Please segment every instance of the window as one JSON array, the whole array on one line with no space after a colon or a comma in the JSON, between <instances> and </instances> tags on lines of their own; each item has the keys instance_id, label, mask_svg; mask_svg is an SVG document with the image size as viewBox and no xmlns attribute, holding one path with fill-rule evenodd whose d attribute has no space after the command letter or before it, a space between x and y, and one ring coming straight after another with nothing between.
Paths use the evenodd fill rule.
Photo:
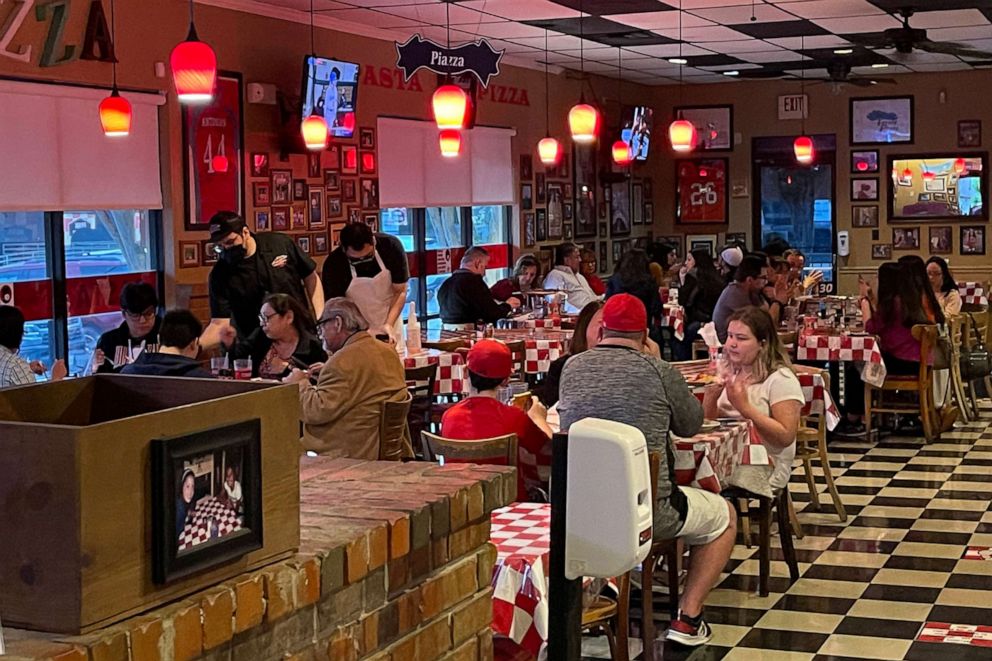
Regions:
<instances>
[{"instance_id":1,"label":"window","mask_svg":"<svg viewBox=\"0 0 992 661\"><path fill-rule=\"evenodd\" d=\"M0 283L15 283L13 304L20 307L26 318L25 329L20 352L28 361L39 360L49 368L53 361L54 351L51 296L51 288L46 286L51 270L46 247L45 216L44 212L0 212Z\"/></svg>"}]
</instances>

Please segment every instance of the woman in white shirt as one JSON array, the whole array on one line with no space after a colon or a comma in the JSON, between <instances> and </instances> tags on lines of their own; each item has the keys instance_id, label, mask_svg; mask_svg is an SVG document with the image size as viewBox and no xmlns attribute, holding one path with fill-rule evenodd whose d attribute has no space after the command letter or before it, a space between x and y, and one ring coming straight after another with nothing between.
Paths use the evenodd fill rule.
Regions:
<instances>
[{"instance_id":1,"label":"woman in white shirt","mask_svg":"<svg viewBox=\"0 0 992 661\"><path fill-rule=\"evenodd\" d=\"M726 362L721 379L706 389L704 399L704 415L709 418L732 417L750 420L774 463L770 484L775 491L784 488L788 483L795 454L795 441L805 400L801 386L779 341L775 326L767 312L756 307L748 306L737 311L730 317L724 351Z\"/></svg>"}]
</instances>

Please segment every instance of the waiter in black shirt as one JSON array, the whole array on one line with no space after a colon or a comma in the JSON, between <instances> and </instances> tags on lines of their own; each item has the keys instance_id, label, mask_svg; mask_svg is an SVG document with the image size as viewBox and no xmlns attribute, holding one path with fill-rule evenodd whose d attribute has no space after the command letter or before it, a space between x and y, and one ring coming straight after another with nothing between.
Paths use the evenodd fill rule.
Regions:
<instances>
[{"instance_id":1,"label":"waiter in black shirt","mask_svg":"<svg viewBox=\"0 0 992 661\"><path fill-rule=\"evenodd\" d=\"M493 324L499 319L507 317L513 309L521 305L520 299L511 296L505 303L496 303L484 279L489 260L489 253L483 248L478 246L468 248L461 260L460 265L440 287L437 294L442 322L449 326L462 326L480 321Z\"/></svg>"},{"instance_id":2,"label":"waiter in black shirt","mask_svg":"<svg viewBox=\"0 0 992 661\"><path fill-rule=\"evenodd\" d=\"M211 271L209 278L211 322L201 338L201 346L212 347L219 343L221 329L232 322L240 339L244 339L259 327L259 313L264 298L269 294L282 293L292 296L309 311L323 310L324 296L314 260L300 250L296 242L290 236L273 232L254 234L249 231L242 217L232 211L222 211L214 215L210 223L210 238L220 252L220 258Z\"/></svg>"},{"instance_id":3,"label":"waiter in black shirt","mask_svg":"<svg viewBox=\"0 0 992 661\"><path fill-rule=\"evenodd\" d=\"M382 233L375 233L363 222L347 224L340 232L340 245L330 253L323 266L322 277L324 292L328 298L345 297L356 304L368 322L372 335L382 334L399 343L402 339L402 311L407 295L407 284L410 277L408 261L403 245L396 237Z\"/></svg>"}]
</instances>

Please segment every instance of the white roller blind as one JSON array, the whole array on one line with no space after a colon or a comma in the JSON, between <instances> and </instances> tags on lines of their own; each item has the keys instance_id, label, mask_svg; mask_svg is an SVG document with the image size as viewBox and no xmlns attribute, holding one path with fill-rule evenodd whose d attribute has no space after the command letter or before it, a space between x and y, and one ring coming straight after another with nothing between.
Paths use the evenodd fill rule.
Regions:
<instances>
[{"instance_id":1,"label":"white roller blind","mask_svg":"<svg viewBox=\"0 0 992 661\"><path fill-rule=\"evenodd\" d=\"M511 140L516 131L501 128L479 127L463 132L462 154L453 160L440 156L437 127L431 122L388 118L378 118L380 207L411 207L507 204L514 203L513 168Z\"/></svg>"},{"instance_id":2,"label":"white roller blind","mask_svg":"<svg viewBox=\"0 0 992 661\"><path fill-rule=\"evenodd\" d=\"M122 94L131 102L133 111L131 134L123 138L108 138L102 134L97 107L107 91L61 85L0 81L0 182L0 210L58 210L131 208L162 209L159 145L158 106L166 102L162 95L133 93Z\"/></svg>"}]
</instances>

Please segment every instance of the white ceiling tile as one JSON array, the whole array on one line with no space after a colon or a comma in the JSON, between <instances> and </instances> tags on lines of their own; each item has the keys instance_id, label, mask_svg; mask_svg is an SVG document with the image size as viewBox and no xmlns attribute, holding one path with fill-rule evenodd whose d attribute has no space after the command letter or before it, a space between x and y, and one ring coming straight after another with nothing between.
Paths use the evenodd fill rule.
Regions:
<instances>
[{"instance_id":1,"label":"white ceiling tile","mask_svg":"<svg viewBox=\"0 0 992 661\"><path fill-rule=\"evenodd\" d=\"M699 9L692 11L696 15L723 25L745 24L751 22L752 8L755 16L760 23L795 20L795 16L767 4L744 5L733 7L724 7L709 9Z\"/></svg>"},{"instance_id":2,"label":"white ceiling tile","mask_svg":"<svg viewBox=\"0 0 992 661\"><path fill-rule=\"evenodd\" d=\"M992 52L992 35L990 38L982 39L963 40L958 42L972 49L981 51Z\"/></svg>"},{"instance_id":3,"label":"white ceiling tile","mask_svg":"<svg viewBox=\"0 0 992 661\"><path fill-rule=\"evenodd\" d=\"M453 32L456 27L464 32L477 35L483 37L503 39L533 37L538 36L543 38L545 29L510 21L483 23L476 25L466 25L452 26Z\"/></svg>"},{"instance_id":4,"label":"white ceiling tile","mask_svg":"<svg viewBox=\"0 0 992 661\"><path fill-rule=\"evenodd\" d=\"M661 57L677 57L680 53L679 44L655 44L657 45L635 46L629 47L629 50L647 55ZM697 55L708 55L713 54L713 50L708 50L689 44L683 44L681 48L681 54L686 57Z\"/></svg>"},{"instance_id":5,"label":"white ceiling tile","mask_svg":"<svg viewBox=\"0 0 992 661\"><path fill-rule=\"evenodd\" d=\"M673 3L677 6L681 5L681 9L688 10L716 7L724 7L746 5L751 5L754 0L681 0L679 3L677 0Z\"/></svg>"},{"instance_id":6,"label":"white ceiling tile","mask_svg":"<svg viewBox=\"0 0 992 661\"><path fill-rule=\"evenodd\" d=\"M547 42L549 50L574 50L578 51L581 47L587 49L603 48L605 46L599 43L581 39L577 36L563 34L554 32L550 32ZM545 36L541 36L517 38L511 40L515 42L524 45L529 45L543 50L545 46Z\"/></svg>"},{"instance_id":7,"label":"white ceiling tile","mask_svg":"<svg viewBox=\"0 0 992 661\"><path fill-rule=\"evenodd\" d=\"M470 0L459 4L464 7L481 11L504 18L515 20L540 20L567 17L577 17L579 12L547 0Z\"/></svg>"},{"instance_id":8,"label":"white ceiling tile","mask_svg":"<svg viewBox=\"0 0 992 661\"><path fill-rule=\"evenodd\" d=\"M816 24L834 34L851 34L881 31L891 28L900 27L901 22L888 14L875 15L844 18L820 19L811 19Z\"/></svg>"},{"instance_id":9,"label":"white ceiling tile","mask_svg":"<svg viewBox=\"0 0 992 661\"><path fill-rule=\"evenodd\" d=\"M992 32L987 24L983 27L957 27L927 30L928 38L933 41L948 41L955 42L972 39L979 39L988 38Z\"/></svg>"},{"instance_id":10,"label":"white ceiling tile","mask_svg":"<svg viewBox=\"0 0 992 661\"><path fill-rule=\"evenodd\" d=\"M917 64L955 63L960 61L956 56L942 53L930 53L919 49L915 49L910 53L901 53L893 49L879 49L878 53L893 61L910 66Z\"/></svg>"},{"instance_id":11,"label":"white ceiling tile","mask_svg":"<svg viewBox=\"0 0 992 661\"><path fill-rule=\"evenodd\" d=\"M913 64L911 67L912 71L919 72L939 72L965 70L971 69L969 64L961 62L956 63L928 64Z\"/></svg>"},{"instance_id":12,"label":"white ceiling tile","mask_svg":"<svg viewBox=\"0 0 992 661\"><path fill-rule=\"evenodd\" d=\"M748 53L741 53L733 56L739 59L749 62L760 63L798 61L804 59L809 59L794 51L782 50L777 51L772 51Z\"/></svg>"},{"instance_id":13,"label":"white ceiling tile","mask_svg":"<svg viewBox=\"0 0 992 661\"><path fill-rule=\"evenodd\" d=\"M701 70L717 72L739 70L758 69L762 68L760 64L746 63L739 63L733 64L711 66L705 66L699 67Z\"/></svg>"},{"instance_id":14,"label":"white ceiling tile","mask_svg":"<svg viewBox=\"0 0 992 661\"><path fill-rule=\"evenodd\" d=\"M767 39L768 42L787 49L800 49L804 48L809 49L833 48L851 45L847 41L835 35L812 35L814 36L798 37L774 38Z\"/></svg>"},{"instance_id":15,"label":"white ceiling tile","mask_svg":"<svg viewBox=\"0 0 992 661\"><path fill-rule=\"evenodd\" d=\"M403 28L423 25L423 22L395 15L382 11L356 8L322 13L322 16L336 20L352 22L374 27Z\"/></svg>"},{"instance_id":16,"label":"white ceiling tile","mask_svg":"<svg viewBox=\"0 0 992 661\"><path fill-rule=\"evenodd\" d=\"M398 16L436 25L446 25L446 8L450 9L450 25L470 23L474 24L484 20L494 20L493 17L458 5L435 2L427 3L420 3L389 7L379 10Z\"/></svg>"},{"instance_id":17,"label":"white ceiling tile","mask_svg":"<svg viewBox=\"0 0 992 661\"><path fill-rule=\"evenodd\" d=\"M885 12L866 0L805 0L803 1L778 3L780 8L804 19L827 18L837 18L881 14Z\"/></svg>"},{"instance_id":18,"label":"white ceiling tile","mask_svg":"<svg viewBox=\"0 0 992 661\"><path fill-rule=\"evenodd\" d=\"M746 40L718 42L712 45L713 48L724 54L733 55L738 53L757 52L766 52L779 50L776 46L762 40L756 39L750 39Z\"/></svg>"},{"instance_id":19,"label":"white ceiling tile","mask_svg":"<svg viewBox=\"0 0 992 661\"><path fill-rule=\"evenodd\" d=\"M530 54L534 56L534 59L539 59L543 61L545 54L543 48L537 49L505 40L493 39L488 39L491 46L497 51L503 50L508 54ZM461 32L457 41L462 42L480 38L469 33ZM452 29L452 43L455 43L455 35L456 31Z\"/></svg>"},{"instance_id":20,"label":"white ceiling tile","mask_svg":"<svg viewBox=\"0 0 992 661\"><path fill-rule=\"evenodd\" d=\"M747 39L748 35L743 34L725 26L708 26L710 27L684 28L681 32L682 40L691 43L701 43L721 41L737 41ZM680 33L678 29L665 29L651 30L655 33L673 39L679 39Z\"/></svg>"},{"instance_id":21,"label":"white ceiling tile","mask_svg":"<svg viewBox=\"0 0 992 661\"><path fill-rule=\"evenodd\" d=\"M962 10L931 11L916 13L910 20L910 25L915 28L930 29L956 27L984 26L988 28L989 22L979 9L966 9Z\"/></svg>"},{"instance_id":22,"label":"white ceiling tile","mask_svg":"<svg viewBox=\"0 0 992 661\"><path fill-rule=\"evenodd\" d=\"M641 29L651 30L669 28L677 29L679 24L679 11L660 11L655 12L629 13L603 16L603 18ZM711 21L707 20L682 11L682 28L710 26L715 24Z\"/></svg>"}]
</instances>

